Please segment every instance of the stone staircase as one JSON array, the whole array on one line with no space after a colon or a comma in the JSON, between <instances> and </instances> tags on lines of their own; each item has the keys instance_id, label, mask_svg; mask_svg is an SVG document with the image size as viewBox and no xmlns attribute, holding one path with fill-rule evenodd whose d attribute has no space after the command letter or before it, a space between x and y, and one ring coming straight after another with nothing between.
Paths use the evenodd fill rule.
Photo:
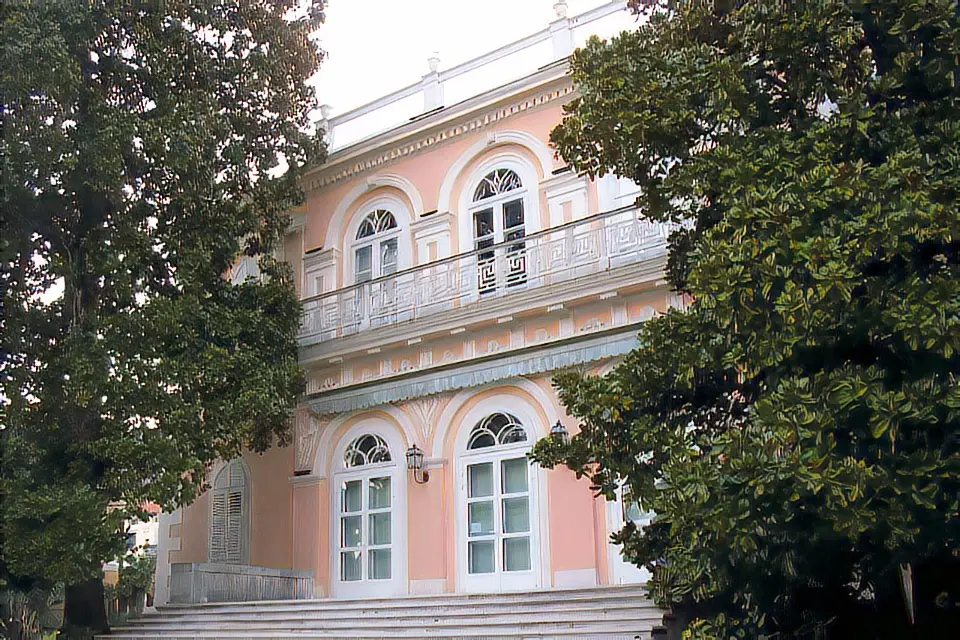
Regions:
<instances>
[{"instance_id":1,"label":"stone staircase","mask_svg":"<svg viewBox=\"0 0 960 640\"><path fill-rule=\"evenodd\" d=\"M409 596L387 599L339 600L328 599L168 606L112 630L111 635L97 637L103 640L126 638L139 640L156 639L242 638L247 639L338 639L369 638L506 640L650 640L661 627L664 612L656 608L640 587L630 586L478 595Z\"/></svg>"}]
</instances>

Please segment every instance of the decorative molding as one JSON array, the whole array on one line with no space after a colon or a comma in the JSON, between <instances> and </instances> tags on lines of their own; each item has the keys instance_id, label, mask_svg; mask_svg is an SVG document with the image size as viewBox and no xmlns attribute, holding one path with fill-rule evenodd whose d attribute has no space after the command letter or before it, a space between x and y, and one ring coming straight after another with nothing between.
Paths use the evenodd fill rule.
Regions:
<instances>
[{"instance_id":1,"label":"decorative molding","mask_svg":"<svg viewBox=\"0 0 960 640\"><path fill-rule=\"evenodd\" d=\"M450 398L444 394L420 397L403 404L402 408L411 416L421 442L425 447L429 440L436 427L436 419L440 407Z\"/></svg>"},{"instance_id":2,"label":"decorative molding","mask_svg":"<svg viewBox=\"0 0 960 640\"><path fill-rule=\"evenodd\" d=\"M628 353L638 345L636 334L639 324L615 329L616 333L606 332L588 337L579 336L563 342L526 348L502 355L487 356L474 363L454 363L424 372L416 372L389 380L377 381L345 389L327 392L304 399L314 414L331 416L443 393L481 386L502 380L523 376L536 375L585 364Z\"/></svg>"},{"instance_id":3,"label":"decorative molding","mask_svg":"<svg viewBox=\"0 0 960 640\"><path fill-rule=\"evenodd\" d=\"M575 87L568 83L563 86L540 92L520 100L514 101L455 124L447 126L377 153L370 154L335 172L325 173L321 169L317 174L305 178L304 186L306 191L312 191L341 182L368 171L379 168L386 164L435 146L439 144L488 127L505 119L539 106L564 98L574 93Z\"/></svg>"},{"instance_id":4,"label":"decorative molding","mask_svg":"<svg viewBox=\"0 0 960 640\"><path fill-rule=\"evenodd\" d=\"M318 362L339 356L350 357L372 348L404 343L410 337L435 335L442 332L454 336L465 334L470 328L494 321L498 318L532 309L551 307L548 311L562 311L563 304L575 300L582 300L608 290L616 284L631 283L637 293L651 291L655 281L659 281L666 263L666 252L664 250L647 260L618 267L592 275L588 278L575 278L541 287L532 287L516 293L485 301L480 305L467 305L420 317L407 322L378 327L376 331L364 331L331 340L320 340L320 333L300 338L299 362L310 370ZM572 312L561 314L561 338L574 336ZM441 362L449 361L445 352L439 358Z\"/></svg>"},{"instance_id":5,"label":"decorative molding","mask_svg":"<svg viewBox=\"0 0 960 640\"><path fill-rule=\"evenodd\" d=\"M313 414L308 407L298 407L295 412L295 472L312 471L312 463L315 457L321 433L328 422L329 418L321 418Z\"/></svg>"}]
</instances>

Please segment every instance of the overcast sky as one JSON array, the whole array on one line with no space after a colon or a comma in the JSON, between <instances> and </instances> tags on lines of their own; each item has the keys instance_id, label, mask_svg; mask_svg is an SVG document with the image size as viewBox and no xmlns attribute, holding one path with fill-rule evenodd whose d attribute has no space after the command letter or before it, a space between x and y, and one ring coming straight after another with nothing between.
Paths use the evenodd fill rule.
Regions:
<instances>
[{"instance_id":1,"label":"overcast sky","mask_svg":"<svg viewBox=\"0 0 960 640\"><path fill-rule=\"evenodd\" d=\"M417 81L428 71L427 58L436 50L441 58L440 70L446 69L503 45L545 28L555 17L552 0L329 0L326 23L321 32L321 45L328 55L316 80L320 101L333 106L333 114L342 113L392 91ZM605 3L609 0L568 0L569 15L573 16Z\"/></svg>"}]
</instances>

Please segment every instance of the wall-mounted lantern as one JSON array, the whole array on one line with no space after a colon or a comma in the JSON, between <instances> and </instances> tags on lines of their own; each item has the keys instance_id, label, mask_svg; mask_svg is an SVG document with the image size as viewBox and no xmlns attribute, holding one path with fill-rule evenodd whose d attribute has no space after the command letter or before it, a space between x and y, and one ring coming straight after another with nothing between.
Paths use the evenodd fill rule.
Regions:
<instances>
[{"instance_id":1,"label":"wall-mounted lantern","mask_svg":"<svg viewBox=\"0 0 960 640\"><path fill-rule=\"evenodd\" d=\"M551 428L550 433L551 438L562 443L566 443L569 442L569 433L560 420L558 420L555 425Z\"/></svg>"},{"instance_id":2,"label":"wall-mounted lantern","mask_svg":"<svg viewBox=\"0 0 960 640\"><path fill-rule=\"evenodd\" d=\"M424 452L414 443L406 452L406 457L407 469L413 471L414 480L418 484L426 484L429 479L429 473L424 468L424 461L425 463Z\"/></svg>"}]
</instances>

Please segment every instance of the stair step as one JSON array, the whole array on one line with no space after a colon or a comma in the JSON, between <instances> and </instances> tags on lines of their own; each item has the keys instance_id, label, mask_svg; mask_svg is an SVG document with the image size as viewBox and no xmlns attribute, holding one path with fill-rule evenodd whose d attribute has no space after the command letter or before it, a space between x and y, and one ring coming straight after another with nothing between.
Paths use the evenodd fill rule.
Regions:
<instances>
[{"instance_id":1,"label":"stair step","mask_svg":"<svg viewBox=\"0 0 960 640\"><path fill-rule=\"evenodd\" d=\"M341 618L337 619L323 618L305 618L294 620L287 618L275 618L267 619L251 616L238 619L227 617L212 619L197 618L193 619L143 619L136 621L137 627L145 629L179 628L183 629L215 623L219 629L270 629L280 625L290 628L331 629L356 628L405 627L427 627L488 625L515 625L519 617L526 624L551 623L578 623L585 620L598 621L662 621L662 615L654 609L633 608L608 611L596 611L585 617L581 611L544 613L533 611L529 612L489 615L481 613L452 616L423 616Z\"/></svg>"},{"instance_id":2,"label":"stair step","mask_svg":"<svg viewBox=\"0 0 960 640\"><path fill-rule=\"evenodd\" d=\"M545 635L529 631L508 635L494 635L486 633L479 635L409 635L399 636L393 633L382 634L322 635L311 634L303 635L293 635L277 632L264 634L255 632L241 634L214 632L209 632L203 635L194 634L148 635L140 633L130 634L112 634L108 636L97 636L95 640L111 640L115 638L124 638L128 640L199 640L209 638L236 638L242 640L385 640L389 638L402 638L406 640L652 640L653 636L651 631L617 631L587 632L580 630L574 630L567 633L553 632Z\"/></svg>"},{"instance_id":3,"label":"stair step","mask_svg":"<svg viewBox=\"0 0 960 640\"><path fill-rule=\"evenodd\" d=\"M622 600L626 598L636 598L647 599L646 589L639 587L596 587L587 589L562 589L550 591L518 592L495 594L457 594L411 595L391 597L344 599L327 598L318 599L257 601L227 603L171 604L157 608L162 613L190 610L211 611L221 609L232 613L251 608L263 609L272 608L301 610L305 607L315 610L330 610L416 607L445 605L462 606L475 606L480 602L488 605L505 604L534 605L564 601Z\"/></svg>"},{"instance_id":4,"label":"stair step","mask_svg":"<svg viewBox=\"0 0 960 640\"><path fill-rule=\"evenodd\" d=\"M304 607L292 607L262 610L250 608L234 611L201 612L196 610L184 611L166 611L156 614L146 614L139 619L145 622L156 620L176 620L185 621L202 619L225 618L232 620L248 620L281 619L291 616L328 620L366 618L382 618L395 619L421 617L482 616L512 615L533 610L545 614L564 614L593 615L607 611L648 609L660 615L659 611L652 604L628 599L622 602L608 601L567 601L540 603L532 606L516 604L504 605L490 605L479 603L456 605L441 604L433 606L407 607L351 608L337 609Z\"/></svg>"},{"instance_id":5,"label":"stair step","mask_svg":"<svg viewBox=\"0 0 960 640\"><path fill-rule=\"evenodd\" d=\"M324 599L166 606L112 630L103 640L126 639L135 640L265 639L316 640L393 638L409 640L652 640L652 630L662 624L663 616L639 587L599 587L599 588L473 595L453 594L346 600Z\"/></svg>"},{"instance_id":6,"label":"stair step","mask_svg":"<svg viewBox=\"0 0 960 640\"><path fill-rule=\"evenodd\" d=\"M158 640L223 638L254 639L282 639L297 640L314 639L318 640L392 638L407 640L435 640L477 638L502 640L527 639L547 640L556 638L565 640L593 638L607 640L622 638L651 640L653 625L610 625L574 626L538 629L521 626L508 629L464 628L436 630L424 629L405 629L306 631L275 629L271 631L250 630L244 631L212 629L192 631L179 630L155 631L116 629L108 636L100 636L97 640L110 640L114 638L123 638L141 640Z\"/></svg>"}]
</instances>

